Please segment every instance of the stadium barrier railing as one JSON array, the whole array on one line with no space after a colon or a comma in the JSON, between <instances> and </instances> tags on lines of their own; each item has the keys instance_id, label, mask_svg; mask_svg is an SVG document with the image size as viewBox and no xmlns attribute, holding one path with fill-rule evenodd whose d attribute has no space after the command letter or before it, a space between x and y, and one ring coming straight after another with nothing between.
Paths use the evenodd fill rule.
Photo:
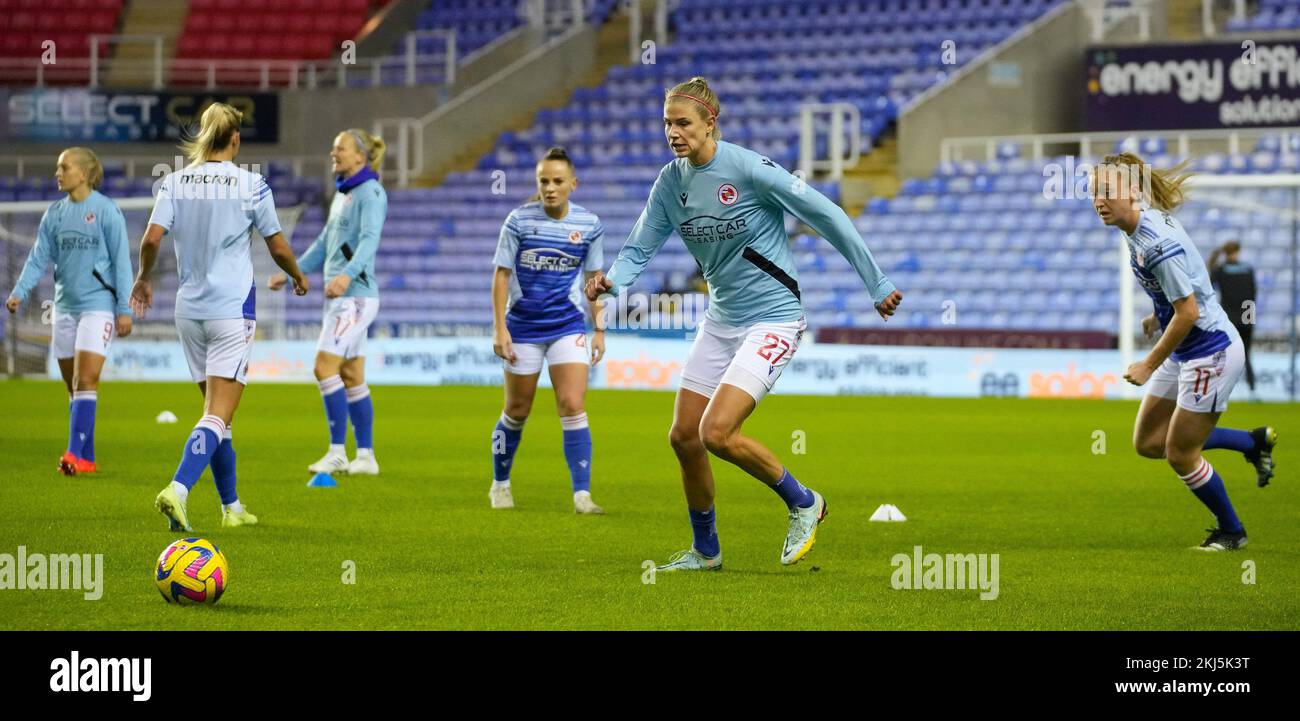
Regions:
<instances>
[{"instance_id":1,"label":"stadium barrier railing","mask_svg":"<svg viewBox=\"0 0 1300 721\"><path fill-rule=\"evenodd\" d=\"M42 57L0 58L0 83L32 83L39 87L49 84L85 84L92 88L102 87L109 66L121 77L137 81L158 91L170 86L202 87L208 90L221 88L292 89L314 89L327 86L348 87L413 86L426 84L449 86L455 83L458 59L455 30L415 30L407 35L405 51L400 54L343 61L343 55L317 60L263 59L185 58L167 59L162 54L162 35L91 35L89 57L55 59L54 63L45 63ZM147 42L154 46L153 58L144 61L101 58L101 45L126 43ZM438 37L444 44L443 53L418 53L419 40ZM443 73L437 83L421 83L420 67L440 67ZM390 80L395 74L401 79L397 83Z\"/></svg>"},{"instance_id":2,"label":"stadium barrier railing","mask_svg":"<svg viewBox=\"0 0 1300 721\"><path fill-rule=\"evenodd\" d=\"M861 118L859 109L851 103L808 103L800 106L799 135L799 168L805 180L811 179L815 171L828 170L830 179L838 181L843 177L844 169L856 165L861 156ZM816 151L818 130L827 126L828 139L828 158L819 158ZM845 146L846 127L848 138L847 154Z\"/></svg>"}]
</instances>

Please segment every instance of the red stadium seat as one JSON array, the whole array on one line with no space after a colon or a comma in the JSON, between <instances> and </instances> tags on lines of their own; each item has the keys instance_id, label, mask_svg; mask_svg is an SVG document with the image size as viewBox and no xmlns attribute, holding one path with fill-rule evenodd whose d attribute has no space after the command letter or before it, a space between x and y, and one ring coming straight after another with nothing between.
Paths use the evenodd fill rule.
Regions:
<instances>
[{"instance_id":1,"label":"red stadium seat","mask_svg":"<svg viewBox=\"0 0 1300 721\"><path fill-rule=\"evenodd\" d=\"M345 16L340 17L336 20L335 33L335 39L353 38L358 32L364 22L364 18L357 16Z\"/></svg>"},{"instance_id":2,"label":"red stadium seat","mask_svg":"<svg viewBox=\"0 0 1300 721\"><path fill-rule=\"evenodd\" d=\"M0 37L0 55L7 57L21 57L25 55L27 37L25 34L7 33Z\"/></svg>"},{"instance_id":3,"label":"red stadium seat","mask_svg":"<svg viewBox=\"0 0 1300 721\"><path fill-rule=\"evenodd\" d=\"M307 57L308 47L307 38L301 35L293 34L285 35L282 43L285 53L285 57L298 59Z\"/></svg>"},{"instance_id":4,"label":"red stadium seat","mask_svg":"<svg viewBox=\"0 0 1300 721\"><path fill-rule=\"evenodd\" d=\"M260 60L279 60L279 58L285 57L285 38L281 35L259 35L253 42L252 56Z\"/></svg>"},{"instance_id":5,"label":"red stadium seat","mask_svg":"<svg viewBox=\"0 0 1300 721\"><path fill-rule=\"evenodd\" d=\"M207 31L222 34L233 33L237 32L238 24L238 17L227 13L217 13L209 16L211 23Z\"/></svg>"},{"instance_id":6,"label":"red stadium seat","mask_svg":"<svg viewBox=\"0 0 1300 721\"><path fill-rule=\"evenodd\" d=\"M278 10L274 12L268 13L264 16L264 22L263 26L267 31L278 34L291 32L291 25L293 14Z\"/></svg>"},{"instance_id":7,"label":"red stadium seat","mask_svg":"<svg viewBox=\"0 0 1300 721\"><path fill-rule=\"evenodd\" d=\"M28 33L21 36L24 40L25 46L21 54L24 57L38 57L43 51L41 43L49 38L45 35L40 33Z\"/></svg>"},{"instance_id":8,"label":"red stadium seat","mask_svg":"<svg viewBox=\"0 0 1300 721\"><path fill-rule=\"evenodd\" d=\"M255 35L266 32L273 28L267 22L268 16L260 13L255 13L251 14L244 14L235 18L235 27L238 32L253 35Z\"/></svg>"},{"instance_id":9,"label":"red stadium seat","mask_svg":"<svg viewBox=\"0 0 1300 721\"><path fill-rule=\"evenodd\" d=\"M257 38L247 35L237 35L230 39L229 49L224 57L230 58L247 59L255 59L257 56L256 52L257 48Z\"/></svg>"},{"instance_id":10,"label":"red stadium seat","mask_svg":"<svg viewBox=\"0 0 1300 721\"><path fill-rule=\"evenodd\" d=\"M224 56L227 45L227 36L220 34L211 34L204 36L204 46L203 58L216 58Z\"/></svg>"},{"instance_id":11,"label":"red stadium seat","mask_svg":"<svg viewBox=\"0 0 1300 721\"><path fill-rule=\"evenodd\" d=\"M68 52L65 48L70 49L74 57L89 57L90 52L89 47L89 37L84 34L66 34L59 39L59 48L61 53Z\"/></svg>"},{"instance_id":12,"label":"red stadium seat","mask_svg":"<svg viewBox=\"0 0 1300 721\"><path fill-rule=\"evenodd\" d=\"M36 15L29 12L17 12L12 17L12 29L14 32L25 33L35 29L36 23Z\"/></svg>"},{"instance_id":13,"label":"red stadium seat","mask_svg":"<svg viewBox=\"0 0 1300 721\"><path fill-rule=\"evenodd\" d=\"M203 38L195 34L186 33L178 40L177 47L177 57L189 59L197 58L201 56L203 51Z\"/></svg>"},{"instance_id":14,"label":"red stadium seat","mask_svg":"<svg viewBox=\"0 0 1300 721\"><path fill-rule=\"evenodd\" d=\"M327 36L332 38L336 27L336 16L322 13L315 16L312 21L311 31Z\"/></svg>"},{"instance_id":15,"label":"red stadium seat","mask_svg":"<svg viewBox=\"0 0 1300 721\"><path fill-rule=\"evenodd\" d=\"M64 24L64 29L71 32L88 33L92 31L92 19L90 15L77 11L70 11L67 15Z\"/></svg>"},{"instance_id":16,"label":"red stadium seat","mask_svg":"<svg viewBox=\"0 0 1300 721\"><path fill-rule=\"evenodd\" d=\"M342 11L343 7L343 0L319 0L318 5L318 11L322 14L336 15Z\"/></svg>"},{"instance_id":17,"label":"red stadium seat","mask_svg":"<svg viewBox=\"0 0 1300 721\"><path fill-rule=\"evenodd\" d=\"M117 22L117 14L110 12L99 12L89 16L92 18L91 23L92 31L99 33L111 33L116 30Z\"/></svg>"},{"instance_id":18,"label":"red stadium seat","mask_svg":"<svg viewBox=\"0 0 1300 721\"><path fill-rule=\"evenodd\" d=\"M336 46L334 46L330 38L324 37L317 35L310 35L307 41L307 58L318 59L329 58L335 54Z\"/></svg>"},{"instance_id":19,"label":"red stadium seat","mask_svg":"<svg viewBox=\"0 0 1300 721\"><path fill-rule=\"evenodd\" d=\"M44 33L48 35L58 31L62 28L62 18L58 13L46 12L36 14L36 29L40 32Z\"/></svg>"},{"instance_id":20,"label":"red stadium seat","mask_svg":"<svg viewBox=\"0 0 1300 721\"><path fill-rule=\"evenodd\" d=\"M349 14L359 14L364 15L367 13L370 2L367 0L344 0L343 7L345 12Z\"/></svg>"}]
</instances>

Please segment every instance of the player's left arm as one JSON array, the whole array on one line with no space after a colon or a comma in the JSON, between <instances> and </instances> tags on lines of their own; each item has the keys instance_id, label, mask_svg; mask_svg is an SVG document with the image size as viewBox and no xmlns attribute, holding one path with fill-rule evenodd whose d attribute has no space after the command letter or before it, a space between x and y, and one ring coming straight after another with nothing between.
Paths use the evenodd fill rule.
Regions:
<instances>
[{"instance_id":1,"label":"player's left arm","mask_svg":"<svg viewBox=\"0 0 1300 721\"><path fill-rule=\"evenodd\" d=\"M132 330L132 314L129 295L126 289L131 287L133 280L129 244L124 216L118 208L114 207L114 211L105 223L106 248L110 251L110 258L113 268L114 283L117 289L116 300L116 330L119 337L129 336Z\"/></svg>"},{"instance_id":2,"label":"player's left arm","mask_svg":"<svg viewBox=\"0 0 1300 721\"><path fill-rule=\"evenodd\" d=\"M1154 265L1148 265L1174 309L1174 314L1160 338L1145 358L1130 365L1125 374L1124 379L1135 385L1142 386L1183 341L1199 319L1199 311L1187 266L1185 253L1177 250L1176 254L1153 258Z\"/></svg>"},{"instance_id":3,"label":"player's left arm","mask_svg":"<svg viewBox=\"0 0 1300 721\"><path fill-rule=\"evenodd\" d=\"M781 207L801 220L829 242L849 261L868 289L882 319L894 314L903 297L877 263L844 210L816 190L769 159L765 158L751 167L751 178L754 186Z\"/></svg>"},{"instance_id":4,"label":"player's left arm","mask_svg":"<svg viewBox=\"0 0 1300 721\"><path fill-rule=\"evenodd\" d=\"M379 188L370 188L363 191L372 195L363 199L359 214L359 225L356 243L357 247L353 249L353 255L341 274L330 280L330 285L340 286L333 289L340 295L346 291L351 282L372 264L377 251L386 215L387 203L386 194ZM327 296L331 289L327 287Z\"/></svg>"},{"instance_id":5,"label":"player's left arm","mask_svg":"<svg viewBox=\"0 0 1300 721\"><path fill-rule=\"evenodd\" d=\"M264 177L258 176L251 216L251 220L254 226L263 237L271 257L276 264L292 281L295 295L302 296L308 292L309 282L297 263L297 259L288 240L284 236L275 207L273 193Z\"/></svg>"}]
</instances>

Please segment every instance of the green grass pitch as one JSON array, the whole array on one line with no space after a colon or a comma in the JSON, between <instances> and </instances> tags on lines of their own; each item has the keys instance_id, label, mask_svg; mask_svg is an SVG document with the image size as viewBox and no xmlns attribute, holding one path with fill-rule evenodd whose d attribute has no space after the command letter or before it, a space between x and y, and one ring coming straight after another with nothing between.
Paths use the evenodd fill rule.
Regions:
<instances>
[{"instance_id":1,"label":"green grass pitch","mask_svg":"<svg viewBox=\"0 0 1300 721\"><path fill-rule=\"evenodd\" d=\"M515 464L515 511L489 509L490 432L501 407L499 388L374 388L380 478L342 479L336 489L309 489L305 467L324 451L323 411L314 386L251 385L234 423L241 498L263 523L253 528L220 529L216 491L206 473L188 504L197 534L217 542L231 563L231 586L212 609L165 605L150 580L156 557L175 537L152 507L153 496L172 477L187 430L201 413L200 396L190 385L115 383L102 387L96 439L101 473L66 479L54 470L67 435L66 397L57 383L11 380L0 386L0 553L104 553L105 579L103 599L87 602L78 590L0 590L0 627L8 629L620 629L1296 629L1300 622L1300 463L1291 462L1290 443L1300 443L1300 406L1234 403L1223 425L1248 428L1268 422L1280 429L1279 478L1258 490L1251 467L1232 451L1210 451L1250 534L1250 546L1231 555L1193 552L1213 520L1164 463L1136 457L1129 442L1136 402L770 396L746 429L774 449L800 479L827 496L830 512L811 555L793 568L778 565L787 518L780 500L758 482L716 459L719 531L726 565L720 573L661 575L643 584L643 561L662 561L691 542L676 464L666 439L674 396L668 393L591 392L588 401L595 446L593 495L608 511L605 517L574 516L552 394L540 392ZM895 590L891 558L917 545L927 553L999 553L999 597L984 602L971 590ZM867 522L879 503L895 503L910 519L896 524ZM153 420L162 409L175 412L181 423L161 426ZM355 563L355 584L342 583L344 562ZM1245 561L1254 566L1255 584L1243 583ZM1105 454L1094 453L1097 431L1105 432ZM805 453L791 452L800 431Z\"/></svg>"}]
</instances>

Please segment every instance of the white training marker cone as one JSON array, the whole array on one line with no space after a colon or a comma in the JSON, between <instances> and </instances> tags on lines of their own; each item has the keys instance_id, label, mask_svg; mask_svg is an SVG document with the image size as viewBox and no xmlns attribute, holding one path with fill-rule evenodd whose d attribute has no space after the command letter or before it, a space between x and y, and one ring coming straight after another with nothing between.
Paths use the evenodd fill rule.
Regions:
<instances>
[{"instance_id":1,"label":"white training marker cone","mask_svg":"<svg viewBox=\"0 0 1300 721\"><path fill-rule=\"evenodd\" d=\"M174 423L178 422L177 416L169 410L163 410L156 418L157 423L163 424Z\"/></svg>"},{"instance_id":2,"label":"white training marker cone","mask_svg":"<svg viewBox=\"0 0 1300 721\"><path fill-rule=\"evenodd\" d=\"M881 504L872 515L869 520L873 522L901 522L906 521L906 517L902 513L897 507L891 504Z\"/></svg>"}]
</instances>

